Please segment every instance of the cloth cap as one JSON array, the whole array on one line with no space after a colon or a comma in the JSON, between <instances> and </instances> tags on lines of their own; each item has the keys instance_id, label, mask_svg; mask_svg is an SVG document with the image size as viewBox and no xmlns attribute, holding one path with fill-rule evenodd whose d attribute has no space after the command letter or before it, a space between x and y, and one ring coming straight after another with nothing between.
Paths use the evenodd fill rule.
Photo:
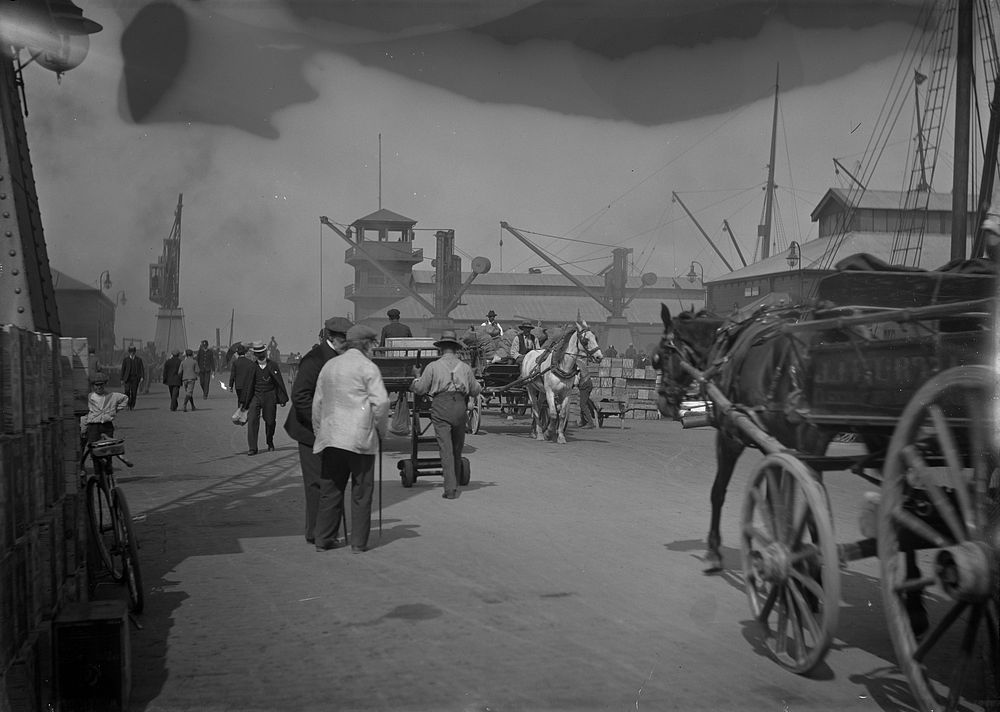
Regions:
<instances>
[{"instance_id":1,"label":"cloth cap","mask_svg":"<svg viewBox=\"0 0 1000 712\"><path fill-rule=\"evenodd\" d=\"M351 321L344 317L331 317L324 322L324 326L327 332L334 334L346 335L346 334L354 325Z\"/></svg>"},{"instance_id":2,"label":"cloth cap","mask_svg":"<svg viewBox=\"0 0 1000 712\"><path fill-rule=\"evenodd\" d=\"M263 342L259 341L255 341L250 345L250 350L256 353L263 353L267 351L267 347Z\"/></svg>"},{"instance_id":3,"label":"cloth cap","mask_svg":"<svg viewBox=\"0 0 1000 712\"><path fill-rule=\"evenodd\" d=\"M447 345L455 347L457 349L463 348L463 344L458 339L454 330L443 330L440 339L434 342L434 346L440 349Z\"/></svg>"},{"instance_id":4,"label":"cloth cap","mask_svg":"<svg viewBox=\"0 0 1000 712\"><path fill-rule=\"evenodd\" d=\"M493 310L492 309L487 313L487 317L493 317L497 316L497 313Z\"/></svg>"},{"instance_id":5,"label":"cloth cap","mask_svg":"<svg viewBox=\"0 0 1000 712\"><path fill-rule=\"evenodd\" d=\"M104 383L108 383L108 377L105 373L101 372L97 372L93 378L93 384Z\"/></svg>"},{"instance_id":6,"label":"cloth cap","mask_svg":"<svg viewBox=\"0 0 1000 712\"><path fill-rule=\"evenodd\" d=\"M373 329L363 324L354 324L346 333L346 337L348 341L359 341L367 339L377 339L378 335Z\"/></svg>"},{"instance_id":7,"label":"cloth cap","mask_svg":"<svg viewBox=\"0 0 1000 712\"><path fill-rule=\"evenodd\" d=\"M400 317L400 313L398 309L392 308L387 311L388 318L393 319Z\"/></svg>"}]
</instances>

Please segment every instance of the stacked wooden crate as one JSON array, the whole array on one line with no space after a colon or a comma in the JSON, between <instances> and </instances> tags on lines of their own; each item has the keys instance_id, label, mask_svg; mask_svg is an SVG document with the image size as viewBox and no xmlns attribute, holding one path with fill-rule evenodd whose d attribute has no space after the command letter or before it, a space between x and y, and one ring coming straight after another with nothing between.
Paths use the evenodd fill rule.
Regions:
<instances>
[{"instance_id":1,"label":"stacked wooden crate","mask_svg":"<svg viewBox=\"0 0 1000 712\"><path fill-rule=\"evenodd\" d=\"M25 710L44 709L51 686L51 623L63 603L87 599L85 549L85 506L78 494L79 416L86 411L90 364L86 339L69 339L0 324L0 684L0 709Z\"/></svg>"},{"instance_id":2,"label":"stacked wooden crate","mask_svg":"<svg viewBox=\"0 0 1000 712\"><path fill-rule=\"evenodd\" d=\"M595 403L604 400L625 403L624 418L637 419L659 419L660 415L656 407L658 371L648 366L643 368L635 367L633 359L619 358L604 358L597 369L598 373L594 381L594 389L590 397Z\"/></svg>"}]
</instances>

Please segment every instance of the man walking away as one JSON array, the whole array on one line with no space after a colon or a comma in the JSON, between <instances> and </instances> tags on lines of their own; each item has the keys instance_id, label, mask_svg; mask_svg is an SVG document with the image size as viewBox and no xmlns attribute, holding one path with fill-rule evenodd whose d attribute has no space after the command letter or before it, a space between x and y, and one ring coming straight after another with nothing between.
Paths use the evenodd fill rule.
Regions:
<instances>
[{"instance_id":1,"label":"man walking away","mask_svg":"<svg viewBox=\"0 0 1000 712\"><path fill-rule=\"evenodd\" d=\"M179 349L174 349L171 357L164 362L163 371L163 377L162 381L168 388L170 396L170 411L176 411L178 407L178 400L179 392L182 382L180 371L181 358Z\"/></svg>"},{"instance_id":2,"label":"man walking away","mask_svg":"<svg viewBox=\"0 0 1000 712\"><path fill-rule=\"evenodd\" d=\"M346 332L354 325L344 317L331 317L325 321L323 337L300 361L291 392L291 405L284 427L288 435L298 442L299 457L305 491L306 512L305 517L305 540L310 543L315 543L315 527L322 486L322 456L313 452L315 440L312 423L312 405L319 374L326 362L347 350Z\"/></svg>"},{"instance_id":3,"label":"man walking away","mask_svg":"<svg viewBox=\"0 0 1000 712\"><path fill-rule=\"evenodd\" d=\"M444 499L456 499L458 491L458 479L457 468L461 467L461 460L465 437L468 399L479 395L481 388L470 366L458 358L457 353L462 347L453 330L445 330L439 340L433 343L441 352L440 357L426 366L422 374L411 385L411 389L416 395L432 395L431 414L440 453L441 465L444 478Z\"/></svg>"},{"instance_id":4,"label":"man walking away","mask_svg":"<svg viewBox=\"0 0 1000 712\"><path fill-rule=\"evenodd\" d=\"M267 358L267 346L262 342L254 342L251 350L256 358L248 374L242 383L236 386L242 390L240 405L248 410L247 432L248 436L248 455L252 456L258 453L258 437L260 421L262 416L265 424L265 438L268 451L275 451L273 440L276 427L276 407L286 405L289 399L279 365Z\"/></svg>"},{"instance_id":5,"label":"man walking away","mask_svg":"<svg viewBox=\"0 0 1000 712\"><path fill-rule=\"evenodd\" d=\"M122 363L120 378L128 400L128 410L134 410L140 386L146 377L145 369L143 360L137 355L135 346L129 346L127 354Z\"/></svg>"},{"instance_id":6,"label":"man walking away","mask_svg":"<svg viewBox=\"0 0 1000 712\"><path fill-rule=\"evenodd\" d=\"M387 311L387 316L390 321L382 328L380 338L380 345L385 347L387 338L393 338L412 337L412 333L410 327L400 322L400 313L398 309L392 308Z\"/></svg>"},{"instance_id":7,"label":"man walking away","mask_svg":"<svg viewBox=\"0 0 1000 712\"><path fill-rule=\"evenodd\" d=\"M229 385L229 389L235 393L239 404L243 402L242 394L243 384L248 375L252 374L253 363L247 355L247 347L241 343L236 346L236 356L232 359Z\"/></svg>"},{"instance_id":8,"label":"man walking away","mask_svg":"<svg viewBox=\"0 0 1000 712\"><path fill-rule=\"evenodd\" d=\"M196 356L200 385L203 392L203 399L207 399L208 397L211 380L216 370L216 363L215 354L213 350L209 348L209 342L203 339Z\"/></svg>"},{"instance_id":9,"label":"man walking away","mask_svg":"<svg viewBox=\"0 0 1000 712\"><path fill-rule=\"evenodd\" d=\"M351 501L352 522L350 536L352 551L359 553L366 550L370 531L375 459L388 425L389 400L379 369L369 358L379 335L366 325L354 325L346 333L348 350L344 354L326 361L318 376L312 407L312 422L315 439L313 453L322 456L321 491L314 532L316 551L338 548L337 535L339 524L343 516L344 494L348 480L352 480Z\"/></svg>"},{"instance_id":10,"label":"man walking away","mask_svg":"<svg viewBox=\"0 0 1000 712\"><path fill-rule=\"evenodd\" d=\"M179 368L184 390L183 412L187 412L187 408L189 401L191 406L192 411L196 410L194 402L194 391L199 372L197 362L191 349L186 349L184 358L181 360Z\"/></svg>"}]
</instances>

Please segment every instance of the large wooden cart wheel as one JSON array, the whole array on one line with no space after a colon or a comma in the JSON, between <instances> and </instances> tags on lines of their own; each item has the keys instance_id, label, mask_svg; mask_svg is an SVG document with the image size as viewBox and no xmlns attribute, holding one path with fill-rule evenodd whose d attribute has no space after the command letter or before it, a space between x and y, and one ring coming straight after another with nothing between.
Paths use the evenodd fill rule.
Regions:
<instances>
[{"instance_id":1,"label":"large wooden cart wheel","mask_svg":"<svg viewBox=\"0 0 1000 712\"><path fill-rule=\"evenodd\" d=\"M474 398L472 406L467 413L467 433L474 434L478 434L480 430L482 410L484 401L481 394Z\"/></svg>"},{"instance_id":2,"label":"large wooden cart wheel","mask_svg":"<svg viewBox=\"0 0 1000 712\"><path fill-rule=\"evenodd\" d=\"M832 641L837 625L840 601L840 575L836 544L826 494L812 470L791 455L782 453L767 455L749 481L742 512L741 541L746 590L753 615L762 628L768 648L780 664L799 674L808 673L822 660Z\"/></svg>"},{"instance_id":3,"label":"large wooden cart wheel","mask_svg":"<svg viewBox=\"0 0 1000 712\"><path fill-rule=\"evenodd\" d=\"M879 518L878 543L884 606L899 667L906 676L919 708L927 712L943 710L994 709L1000 696L1000 632L998 606L1000 531L1000 503L998 499L998 470L997 417L993 407L995 376L989 367L965 366L943 371L920 388L905 407L891 439L884 468ZM929 629L918 640L907 614L907 601L920 594L932 611ZM904 550L919 547L920 573L906 571Z\"/></svg>"}]
</instances>

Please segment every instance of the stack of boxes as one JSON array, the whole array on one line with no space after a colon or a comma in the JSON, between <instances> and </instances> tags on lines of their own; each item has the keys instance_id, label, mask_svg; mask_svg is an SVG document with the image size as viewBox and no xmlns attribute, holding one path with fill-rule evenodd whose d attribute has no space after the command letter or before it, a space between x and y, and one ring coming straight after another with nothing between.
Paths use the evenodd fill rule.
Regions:
<instances>
[{"instance_id":1,"label":"stack of boxes","mask_svg":"<svg viewBox=\"0 0 1000 712\"><path fill-rule=\"evenodd\" d=\"M0 709L6 701L12 709L41 710L51 677L51 622L63 603L87 599L85 504L78 494L77 475L79 467L79 416L86 411L90 365L86 339L64 338L0 324Z\"/></svg>"},{"instance_id":2,"label":"stack of boxes","mask_svg":"<svg viewBox=\"0 0 1000 712\"><path fill-rule=\"evenodd\" d=\"M625 412L623 417L633 419L660 419L656 403L659 372L652 367L636 368L633 359L619 358L604 358L598 368L598 377L594 379L594 388L590 399L596 403L605 400L625 404Z\"/></svg>"}]
</instances>

